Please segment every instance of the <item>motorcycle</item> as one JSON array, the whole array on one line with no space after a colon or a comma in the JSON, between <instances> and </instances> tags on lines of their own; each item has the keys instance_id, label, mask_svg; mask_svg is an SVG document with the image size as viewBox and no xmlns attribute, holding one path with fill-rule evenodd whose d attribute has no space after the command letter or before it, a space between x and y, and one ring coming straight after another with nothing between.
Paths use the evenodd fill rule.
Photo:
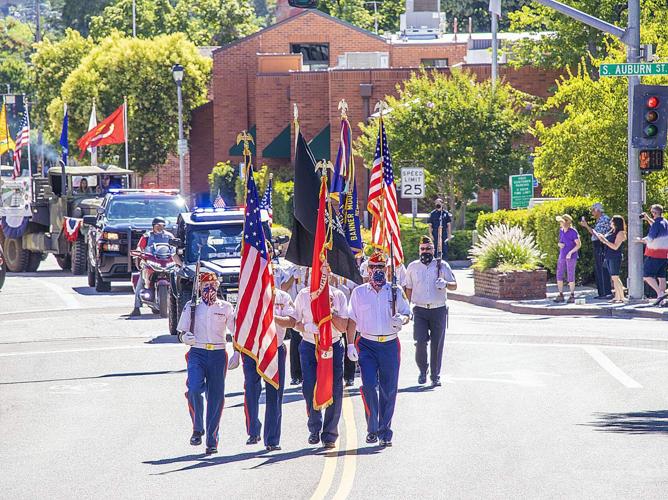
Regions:
<instances>
[{"instance_id":1,"label":"motorcycle","mask_svg":"<svg viewBox=\"0 0 668 500\"><path fill-rule=\"evenodd\" d=\"M144 251L138 250L131 251L131 255L137 259L138 273L133 273L132 278L133 287L136 291L139 280L139 273L142 273L144 286L139 295L141 302L151 308L154 314L159 314L164 318L168 316L169 290L169 278L176 265L173 259L176 250L166 242L148 246Z\"/></svg>"}]
</instances>

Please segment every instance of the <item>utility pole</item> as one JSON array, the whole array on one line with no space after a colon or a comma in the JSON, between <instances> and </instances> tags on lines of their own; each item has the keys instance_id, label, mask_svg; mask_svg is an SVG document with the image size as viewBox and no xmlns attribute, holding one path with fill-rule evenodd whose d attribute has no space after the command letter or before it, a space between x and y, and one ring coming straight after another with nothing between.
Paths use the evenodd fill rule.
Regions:
<instances>
[{"instance_id":1,"label":"utility pole","mask_svg":"<svg viewBox=\"0 0 668 500\"><path fill-rule=\"evenodd\" d=\"M639 169L638 152L632 145L633 99L636 86L640 84L640 78L636 76L628 76L628 167L627 178L628 200L627 210L628 246L629 261L628 268L628 278L629 299L636 301L642 299L644 292L642 262L643 246L635 240L642 236L642 221L638 218L642 211L642 183ZM538 3L551 8L565 15L599 30L613 35L622 41L627 47L627 63L638 63L640 59L640 0L628 0L628 25L625 30L559 2L552 0L534 0Z\"/></svg>"},{"instance_id":2,"label":"utility pole","mask_svg":"<svg viewBox=\"0 0 668 500\"><path fill-rule=\"evenodd\" d=\"M498 75L498 21L501 11L501 0L490 0L489 7L491 18L492 49L491 72L492 91L494 91L497 83ZM492 211L494 212L499 209L499 189L493 189L492 194Z\"/></svg>"},{"instance_id":3,"label":"utility pole","mask_svg":"<svg viewBox=\"0 0 668 500\"><path fill-rule=\"evenodd\" d=\"M374 30L375 34L378 34L378 12L377 8L378 0L375 0L371 1L365 2L365 4L372 4L374 9Z\"/></svg>"},{"instance_id":4,"label":"utility pole","mask_svg":"<svg viewBox=\"0 0 668 500\"><path fill-rule=\"evenodd\" d=\"M132 35L134 39L136 36L136 0L132 0Z\"/></svg>"},{"instance_id":5,"label":"utility pole","mask_svg":"<svg viewBox=\"0 0 668 500\"><path fill-rule=\"evenodd\" d=\"M37 170L37 175L42 175L44 166L43 135L43 128L44 118L39 111L35 115L38 121L37 136L38 147ZM36 27L35 34L35 40L38 44L41 40L41 23L40 0L35 0ZM36 89L35 96L35 108L39 109L39 91ZM36 87L39 88L39 73L35 72Z\"/></svg>"}]
</instances>

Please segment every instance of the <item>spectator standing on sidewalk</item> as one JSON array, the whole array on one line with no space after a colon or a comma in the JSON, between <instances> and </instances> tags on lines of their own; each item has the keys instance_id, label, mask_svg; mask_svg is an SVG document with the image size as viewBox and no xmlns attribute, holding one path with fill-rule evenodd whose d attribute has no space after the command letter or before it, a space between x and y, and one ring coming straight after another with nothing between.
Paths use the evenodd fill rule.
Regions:
<instances>
[{"instance_id":1,"label":"spectator standing on sidewalk","mask_svg":"<svg viewBox=\"0 0 668 500\"><path fill-rule=\"evenodd\" d=\"M561 216L557 216L556 219L560 224L558 248L559 246L559 254L556 273L557 277L558 295L553 302L562 303L565 301L563 293L564 281L564 274L566 274L570 291L570 295L567 301L569 303L575 303L575 270L578 258L578 251L581 246L581 242L578 232L572 227L573 219L568 213Z\"/></svg>"},{"instance_id":2,"label":"spectator standing on sidewalk","mask_svg":"<svg viewBox=\"0 0 668 500\"><path fill-rule=\"evenodd\" d=\"M645 244L644 280L648 285L654 289L657 294L657 298L653 305L660 305L668 296L666 293L666 274L668 270L668 222L663 216L663 206L656 204L651 206L651 225L648 235L644 238L639 238L635 241ZM641 214L645 219L649 219L646 214Z\"/></svg>"},{"instance_id":3,"label":"spectator standing on sidewalk","mask_svg":"<svg viewBox=\"0 0 668 500\"><path fill-rule=\"evenodd\" d=\"M435 246L435 258L440 258L447 261L448 251L448 243L452 237L452 215L443 207L443 201L440 197L435 200L435 210L432 211L429 216L428 222L433 241ZM442 250L442 254L439 254L439 231L441 234Z\"/></svg>"},{"instance_id":4,"label":"spectator standing on sidewalk","mask_svg":"<svg viewBox=\"0 0 668 500\"><path fill-rule=\"evenodd\" d=\"M611 276L614 289L614 294L613 303L624 303L624 286L620 278L620 274L622 258L622 246L627 237L624 218L619 215L614 215L611 220L611 228L609 232L604 235L595 231L594 233L598 239L604 246L606 268Z\"/></svg>"},{"instance_id":5,"label":"spectator standing on sidewalk","mask_svg":"<svg viewBox=\"0 0 668 500\"><path fill-rule=\"evenodd\" d=\"M610 218L604 214L602 203L595 203L591 208L591 212L596 222L592 229L583 217L579 224L586 229L590 234L593 248L594 260L594 271L598 294L597 298L611 298L611 282L610 275L604 263L605 255L605 246L598 238L595 233L606 234L610 231Z\"/></svg>"}]
</instances>

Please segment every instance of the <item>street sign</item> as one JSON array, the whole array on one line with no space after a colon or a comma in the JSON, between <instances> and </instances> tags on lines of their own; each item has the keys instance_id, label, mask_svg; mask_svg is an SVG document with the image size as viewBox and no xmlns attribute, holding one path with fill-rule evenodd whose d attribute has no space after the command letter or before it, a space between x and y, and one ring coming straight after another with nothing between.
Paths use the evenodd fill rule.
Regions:
<instances>
[{"instance_id":1,"label":"street sign","mask_svg":"<svg viewBox=\"0 0 668 500\"><path fill-rule=\"evenodd\" d=\"M186 139L181 139L177 141L177 150L179 155L186 155L188 151L188 144Z\"/></svg>"},{"instance_id":2,"label":"street sign","mask_svg":"<svg viewBox=\"0 0 668 500\"><path fill-rule=\"evenodd\" d=\"M401 169L401 194L402 198L410 199L415 198L425 198L425 180L424 169L419 167L405 167Z\"/></svg>"},{"instance_id":3,"label":"street sign","mask_svg":"<svg viewBox=\"0 0 668 500\"><path fill-rule=\"evenodd\" d=\"M621 63L617 64L603 64L599 66L599 73L600 77L616 77L639 76L662 75L668 75L668 63Z\"/></svg>"},{"instance_id":4,"label":"street sign","mask_svg":"<svg viewBox=\"0 0 668 500\"><path fill-rule=\"evenodd\" d=\"M509 181L511 197L511 209L520 208L528 208L530 200L533 197L534 179L532 174L522 174L520 175L514 175L509 177Z\"/></svg>"}]
</instances>

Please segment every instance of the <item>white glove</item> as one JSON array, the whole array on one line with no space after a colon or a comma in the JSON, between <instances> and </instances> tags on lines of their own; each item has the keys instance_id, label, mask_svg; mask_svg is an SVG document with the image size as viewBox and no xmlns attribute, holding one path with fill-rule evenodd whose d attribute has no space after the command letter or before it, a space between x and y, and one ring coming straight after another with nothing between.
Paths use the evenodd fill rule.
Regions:
<instances>
[{"instance_id":1,"label":"white glove","mask_svg":"<svg viewBox=\"0 0 668 500\"><path fill-rule=\"evenodd\" d=\"M307 334L314 336L320 333L317 325L311 322L309 322L304 324L304 329Z\"/></svg>"},{"instance_id":2,"label":"white glove","mask_svg":"<svg viewBox=\"0 0 668 500\"><path fill-rule=\"evenodd\" d=\"M400 314L396 313L391 319L390 323L392 328L399 327L399 331L403 325L403 318Z\"/></svg>"},{"instance_id":3,"label":"white glove","mask_svg":"<svg viewBox=\"0 0 668 500\"><path fill-rule=\"evenodd\" d=\"M350 361L354 362L358 361L359 357L357 347L353 344L352 343L347 345L347 355Z\"/></svg>"},{"instance_id":4,"label":"white glove","mask_svg":"<svg viewBox=\"0 0 668 500\"><path fill-rule=\"evenodd\" d=\"M193 333L191 332L185 332L181 334L180 339L181 342L190 346L193 346L195 343L195 337Z\"/></svg>"},{"instance_id":5,"label":"white glove","mask_svg":"<svg viewBox=\"0 0 668 500\"><path fill-rule=\"evenodd\" d=\"M240 359L241 359L239 351L234 351L234 352L231 358L229 359L228 364L228 369L232 370L238 368L240 364Z\"/></svg>"},{"instance_id":6,"label":"white glove","mask_svg":"<svg viewBox=\"0 0 668 500\"><path fill-rule=\"evenodd\" d=\"M446 280L442 278L438 278L435 283L436 287L438 290L442 290L446 288L447 284L447 282Z\"/></svg>"}]
</instances>

